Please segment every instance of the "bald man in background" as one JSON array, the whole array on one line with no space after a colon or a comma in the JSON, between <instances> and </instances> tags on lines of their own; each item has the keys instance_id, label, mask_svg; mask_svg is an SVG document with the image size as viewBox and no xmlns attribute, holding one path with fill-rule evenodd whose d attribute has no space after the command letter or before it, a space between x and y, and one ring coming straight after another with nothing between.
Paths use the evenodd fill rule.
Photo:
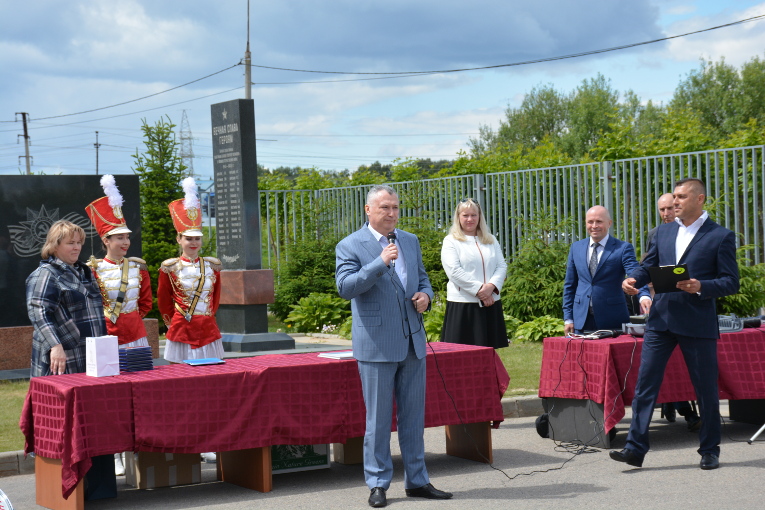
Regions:
<instances>
[{"instance_id":1,"label":"bald man in background","mask_svg":"<svg viewBox=\"0 0 765 510\"><path fill-rule=\"evenodd\" d=\"M665 224L673 222L675 218L673 193L665 193L657 200L657 205L662 222L662 224ZM647 252L650 245L659 227L657 225L647 233L646 246L645 252Z\"/></svg>"}]
</instances>

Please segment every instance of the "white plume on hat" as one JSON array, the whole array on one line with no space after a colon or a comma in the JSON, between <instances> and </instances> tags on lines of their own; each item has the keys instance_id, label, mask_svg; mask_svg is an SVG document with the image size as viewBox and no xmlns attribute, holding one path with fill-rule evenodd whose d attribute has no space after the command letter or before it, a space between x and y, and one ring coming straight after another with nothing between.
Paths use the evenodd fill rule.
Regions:
<instances>
[{"instance_id":1,"label":"white plume on hat","mask_svg":"<svg viewBox=\"0 0 765 510\"><path fill-rule=\"evenodd\" d=\"M197 193L197 185L193 177L186 177L182 182L182 187L184 191L185 195L184 202L184 208L188 210L192 208L201 209L201 205Z\"/></svg>"},{"instance_id":2,"label":"white plume on hat","mask_svg":"<svg viewBox=\"0 0 765 510\"><path fill-rule=\"evenodd\" d=\"M108 199L109 206L113 207L121 207L124 202L123 198L116 185L113 175L107 174L100 179L100 183Z\"/></svg>"}]
</instances>

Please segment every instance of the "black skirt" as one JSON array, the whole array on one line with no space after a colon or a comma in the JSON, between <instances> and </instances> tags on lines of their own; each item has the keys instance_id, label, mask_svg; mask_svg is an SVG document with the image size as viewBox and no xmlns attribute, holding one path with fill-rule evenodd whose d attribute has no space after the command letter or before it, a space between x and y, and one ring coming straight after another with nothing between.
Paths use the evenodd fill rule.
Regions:
<instances>
[{"instance_id":1,"label":"black skirt","mask_svg":"<svg viewBox=\"0 0 765 510\"><path fill-rule=\"evenodd\" d=\"M492 347L496 349L508 346L507 332L501 302L497 300L491 307L482 307L477 303L451 302L447 301L443 327L441 333L441 341L445 342Z\"/></svg>"}]
</instances>

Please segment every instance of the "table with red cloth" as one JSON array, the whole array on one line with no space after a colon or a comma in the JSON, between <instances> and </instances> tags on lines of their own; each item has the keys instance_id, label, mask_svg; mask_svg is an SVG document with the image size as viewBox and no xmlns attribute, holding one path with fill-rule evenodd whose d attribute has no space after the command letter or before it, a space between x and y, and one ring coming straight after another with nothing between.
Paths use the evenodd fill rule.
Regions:
<instances>
[{"instance_id":1,"label":"table with red cloth","mask_svg":"<svg viewBox=\"0 0 765 510\"><path fill-rule=\"evenodd\" d=\"M612 429L625 415L624 407L632 402L639 369L643 339L624 335L616 338L589 340L566 338L545 338L538 395L543 398L588 399L602 405L606 432ZM748 328L739 332L722 334L717 344L719 373L718 381L720 398L731 400L765 398L765 328ZM682 354L678 346L673 353L669 361L658 397L658 403L697 400Z\"/></svg>"},{"instance_id":2,"label":"table with red cloth","mask_svg":"<svg viewBox=\"0 0 765 510\"><path fill-rule=\"evenodd\" d=\"M356 360L337 360L320 357L315 352L229 359L223 364L202 366L174 365L160 366L151 371L127 373L112 377L96 378L81 374L32 378L19 423L26 440L25 451L50 459L61 459L62 494L67 498L90 467L90 457L126 451L193 453L208 451L222 452L287 444L344 443L347 439L363 436L365 428L365 410ZM500 359L491 348L445 343L432 343L428 351L425 427L492 422L496 428L503 419L501 398L509 383L509 377Z\"/></svg>"}]
</instances>

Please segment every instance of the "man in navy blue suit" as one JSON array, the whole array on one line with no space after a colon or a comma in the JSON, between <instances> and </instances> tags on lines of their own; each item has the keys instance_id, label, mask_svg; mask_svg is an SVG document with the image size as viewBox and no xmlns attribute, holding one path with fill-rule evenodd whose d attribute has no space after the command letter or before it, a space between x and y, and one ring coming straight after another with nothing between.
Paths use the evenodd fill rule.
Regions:
<instances>
[{"instance_id":1,"label":"man in navy blue suit","mask_svg":"<svg viewBox=\"0 0 765 510\"><path fill-rule=\"evenodd\" d=\"M623 450L610 452L610 458L640 468L649 447L648 430L668 360L676 346L680 345L699 404L702 423L699 433L700 469L716 469L719 465L721 431L719 407L717 345L719 331L715 298L735 294L739 288L739 274L736 259L736 241L734 233L710 220L703 208L706 196L705 184L699 179L687 178L677 182L673 193L676 218L675 222L659 226L652 244L641 265L622 284L626 292L651 280L647 267L686 264L690 278L676 283L678 291L656 294L644 337L638 379L632 404L632 418L626 446Z\"/></svg>"},{"instance_id":2,"label":"man in navy blue suit","mask_svg":"<svg viewBox=\"0 0 765 510\"><path fill-rule=\"evenodd\" d=\"M699 417L691 403L687 401L681 401L679 402L670 402L662 404L662 408L664 415L669 422L675 422L677 413L685 418L688 430L695 431L700 427L701 421ZM666 193L659 197L657 204L662 224L672 223L675 221L674 202L674 197L672 193ZM649 247L656 233L658 225L648 232L646 245Z\"/></svg>"},{"instance_id":3,"label":"man in navy blue suit","mask_svg":"<svg viewBox=\"0 0 765 510\"><path fill-rule=\"evenodd\" d=\"M393 401L395 395L399 444L404 467L404 483L406 496L433 499L449 499L453 494L435 489L430 483L424 460L424 420L426 376L426 340L421 315L429 306L434 294L423 264L419 242L415 235L396 228L399 216L399 198L391 187L377 185L368 192L365 210L369 222L336 245L336 283L340 297L351 300L353 353L358 365L366 411L366 427L363 450L365 480L371 492L367 503L374 508L387 506L386 492L391 484L393 469L390 447Z\"/></svg>"},{"instance_id":4,"label":"man in navy blue suit","mask_svg":"<svg viewBox=\"0 0 765 510\"><path fill-rule=\"evenodd\" d=\"M621 285L625 276L638 267L634 249L632 245L609 235L609 230L613 222L607 209L597 204L586 212L586 227L589 237L573 243L569 252L564 284L563 307L566 334L604 329L620 330L623 324L629 322L629 314ZM651 299L646 286L639 290L629 291L631 295L640 294L640 305L643 313L647 313L651 305Z\"/></svg>"}]
</instances>

